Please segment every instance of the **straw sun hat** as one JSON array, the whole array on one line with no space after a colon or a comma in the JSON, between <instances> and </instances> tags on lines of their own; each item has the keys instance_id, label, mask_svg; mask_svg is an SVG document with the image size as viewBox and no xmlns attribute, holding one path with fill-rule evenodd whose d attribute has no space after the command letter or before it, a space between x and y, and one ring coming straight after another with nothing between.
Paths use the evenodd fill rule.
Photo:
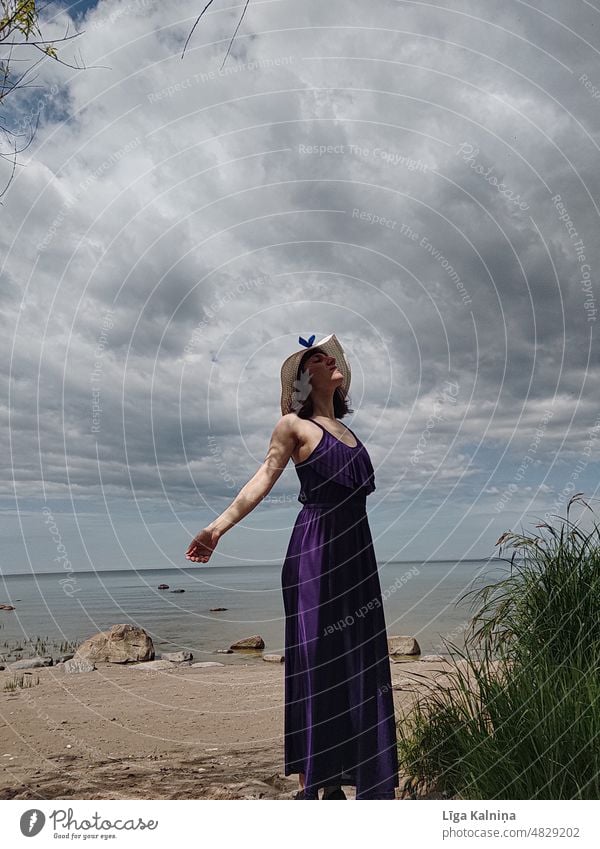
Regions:
<instances>
[{"instance_id":1,"label":"straw sun hat","mask_svg":"<svg viewBox=\"0 0 600 849\"><path fill-rule=\"evenodd\" d=\"M340 388L343 394L347 395L349 389L351 377L351 371L349 363L342 346L333 333L314 343L314 333L307 341L299 335L299 342L303 347L288 357L283 363L281 370L281 410L283 415L293 411L297 412L310 393L310 380L308 371L298 377L298 368L303 355L312 349L322 349L329 356L334 356L337 366L344 378Z\"/></svg>"}]
</instances>

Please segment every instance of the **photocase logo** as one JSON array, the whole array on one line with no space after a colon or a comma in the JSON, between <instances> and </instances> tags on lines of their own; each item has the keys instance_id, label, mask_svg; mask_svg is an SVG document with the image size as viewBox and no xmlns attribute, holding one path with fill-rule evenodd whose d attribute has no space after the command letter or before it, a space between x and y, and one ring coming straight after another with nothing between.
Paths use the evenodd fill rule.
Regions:
<instances>
[{"instance_id":1,"label":"photocase logo","mask_svg":"<svg viewBox=\"0 0 600 849\"><path fill-rule=\"evenodd\" d=\"M20 828L23 835L28 837L35 836L40 833L45 824L45 815L40 809L31 809L24 812L20 819Z\"/></svg>"},{"instance_id":2,"label":"photocase logo","mask_svg":"<svg viewBox=\"0 0 600 849\"><path fill-rule=\"evenodd\" d=\"M55 838L79 838L84 831L83 840L98 837L98 832L102 832L102 838L106 839L106 833L110 831L134 831L155 830L158 826L159 821L153 819L145 820L141 817L121 818L111 821L95 811L93 815L79 820L76 819L72 808L54 810L46 817L40 809L29 809L22 814L20 820L20 828L23 835L29 837L39 834L49 819ZM110 837L117 836L111 833Z\"/></svg>"}]
</instances>

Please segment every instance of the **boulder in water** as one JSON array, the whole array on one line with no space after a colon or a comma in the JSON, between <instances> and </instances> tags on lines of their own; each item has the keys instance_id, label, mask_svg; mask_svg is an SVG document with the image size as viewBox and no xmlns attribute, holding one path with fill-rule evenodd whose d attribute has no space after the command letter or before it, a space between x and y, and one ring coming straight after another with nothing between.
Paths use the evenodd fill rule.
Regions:
<instances>
[{"instance_id":1,"label":"boulder in water","mask_svg":"<svg viewBox=\"0 0 600 849\"><path fill-rule=\"evenodd\" d=\"M239 640L229 647L234 650L239 649L264 649L265 645L264 641L260 635L255 635Z\"/></svg>"}]
</instances>

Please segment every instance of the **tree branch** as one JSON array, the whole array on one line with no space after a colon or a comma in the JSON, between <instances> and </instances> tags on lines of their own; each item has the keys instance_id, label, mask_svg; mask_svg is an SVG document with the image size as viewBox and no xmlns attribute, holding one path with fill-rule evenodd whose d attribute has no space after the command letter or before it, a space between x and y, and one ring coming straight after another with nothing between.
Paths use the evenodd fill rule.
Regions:
<instances>
[{"instance_id":1,"label":"tree branch","mask_svg":"<svg viewBox=\"0 0 600 849\"><path fill-rule=\"evenodd\" d=\"M234 40L245 14L250 0L246 0L243 10L230 42L224 59L220 69L222 69L229 54ZM194 24L186 40L181 57L183 59L187 45L197 25L201 18L213 2L215 0L210 0L203 9Z\"/></svg>"}]
</instances>

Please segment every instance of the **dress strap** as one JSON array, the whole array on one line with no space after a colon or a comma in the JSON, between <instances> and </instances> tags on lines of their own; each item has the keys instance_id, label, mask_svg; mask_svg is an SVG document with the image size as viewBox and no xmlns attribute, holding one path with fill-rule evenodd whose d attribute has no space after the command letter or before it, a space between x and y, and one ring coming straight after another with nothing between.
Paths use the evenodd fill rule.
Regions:
<instances>
[{"instance_id":1,"label":"dress strap","mask_svg":"<svg viewBox=\"0 0 600 849\"><path fill-rule=\"evenodd\" d=\"M343 444L346 445L341 439L333 434L321 424L315 420L311 417L307 418L320 427L324 431L332 437ZM352 449L357 448L361 444L358 438L350 428L345 425L343 426L352 433L356 441L356 446L345 446Z\"/></svg>"},{"instance_id":2,"label":"dress strap","mask_svg":"<svg viewBox=\"0 0 600 849\"><path fill-rule=\"evenodd\" d=\"M346 429L350 431L355 438L358 444L360 441L354 432L346 425L343 425L347 428Z\"/></svg>"}]
</instances>

